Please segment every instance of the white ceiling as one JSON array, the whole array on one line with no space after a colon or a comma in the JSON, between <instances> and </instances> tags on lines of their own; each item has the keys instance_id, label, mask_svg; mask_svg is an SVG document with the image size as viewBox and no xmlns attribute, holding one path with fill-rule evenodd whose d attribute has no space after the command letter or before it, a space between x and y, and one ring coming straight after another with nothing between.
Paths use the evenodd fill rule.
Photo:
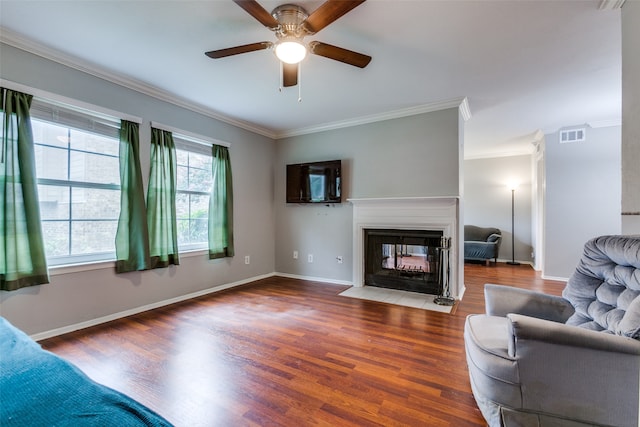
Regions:
<instances>
[{"instance_id":1,"label":"white ceiling","mask_svg":"<svg viewBox=\"0 0 640 427\"><path fill-rule=\"evenodd\" d=\"M166 95L172 95L195 106L275 138L332 126L423 109L466 97L472 116L465 127L465 156L469 158L529 152L541 132L551 132L567 125L618 123L621 115L621 57L620 10L599 10L600 1L561 0L545 1L467 1L369 0L305 41L317 40L371 55L374 59L364 70L311 54L302 64L301 86L303 102L297 102L298 87L279 90L279 64L271 51L261 51L215 60L205 57L205 51L262 41L276 40L272 33L230 0L200 1L116 0L40 1L0 0L1 40L84 66ZM317 0L293 1L311 13L323 2ZM284 1L258 0L268 12Z\"/></svg>"}]
</instances>

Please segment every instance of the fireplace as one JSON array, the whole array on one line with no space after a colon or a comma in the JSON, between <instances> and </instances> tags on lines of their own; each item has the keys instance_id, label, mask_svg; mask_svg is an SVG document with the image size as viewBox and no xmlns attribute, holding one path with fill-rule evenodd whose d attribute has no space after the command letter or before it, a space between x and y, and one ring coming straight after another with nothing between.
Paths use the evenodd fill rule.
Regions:
<instances>
[{"instance_id":1,"label":"fireplace","mask_svg":"<svg viewBox=\"0 0 640 427\"><path fill-rule=\"evenodd\" d=\"M365 258L366 254L365 241L365 230L377 231L383 234L387 231L416 232L419 239L435 237L439 240L440 236L447 242L446 263L440 271L447 271L446 280L447 288L453 298L459 299L464 292L463 277L462 236L461 223L459 219L459 197L438 197L371 198L365 199L348 199L353 206L353 287L370 286L366 279L371 273L366 272ZM440 289L435 287L438 275L433 263L439 260L434 255L435 247L441 246L434 241L427 244L415 243L411 240L400 242L395 241L381 242L378 251L392 254L396 245L414 246L400 248L397 252L401 258L389 255L382 269L391 268L395 269L406 264L405 271L396 271L403 279L421 276L420 266L431 283L426 287L430 287L429 293L440 294ZM379 283L385 280L380 273L375 278ZM379 259L373 262L379 269L383 261ZM413 259L410 267L409 257L402 255L411 254ZM429 248L419 250L414 247L420 246ZM415 255L424 255L424 257L412 256Z\"/></svg>"},{"instance_id":2,"label":"fireplace","mask_svg":"<svg viewBox=\"0 0 640 427\"><path fill-rule=\"evenodd\" d=\"M364 273L365 285L388 288L439 295L442 290L438 280L439 262L438 247L443 235L442 231L430 230L369 229L364 229Z\"/></svg>"}]
</instances>

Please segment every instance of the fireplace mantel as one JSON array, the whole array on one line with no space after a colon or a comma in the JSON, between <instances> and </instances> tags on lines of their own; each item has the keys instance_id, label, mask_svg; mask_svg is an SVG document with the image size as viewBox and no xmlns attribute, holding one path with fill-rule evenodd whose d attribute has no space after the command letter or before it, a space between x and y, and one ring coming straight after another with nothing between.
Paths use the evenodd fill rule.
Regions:
<instances>
[{"instance_id":1,"label":"fireplace mantel","mask_svg":"<svg viewBox=\"0 0 640 427\"><path fill-rule=\"evenodd\" d=\"M399 197L377 198L351 198L346 200L354 205L364 205L383 204L387 205L392 204L415 204L434 203L460 200L458 196L426 196L424 197Z\"/></svg>"},{"instance_id":2,"label":"fireplace mantel","mask_svg":"<svg viewBox=\"0 0 640 427\"><path fill-rule=\"evenodd\" d=\"M359 198L347 199L353 206L353 286L364 286L364 229L387 229L391 228L409 230L437 230L442 231L444 237L451 237L452 244L451 249L451 295L456 298L461 297L463 290L463 258L461 253L462 247L459 215L460 198L456 196L444 196L440 197L403 197L381 198Z\"/></svg>"}]
</instances>

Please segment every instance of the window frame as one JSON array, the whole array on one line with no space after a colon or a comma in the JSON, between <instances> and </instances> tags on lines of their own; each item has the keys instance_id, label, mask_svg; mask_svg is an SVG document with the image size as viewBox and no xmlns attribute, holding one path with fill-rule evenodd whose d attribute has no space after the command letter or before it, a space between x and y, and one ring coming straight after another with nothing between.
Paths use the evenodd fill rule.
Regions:
<instances>
[{"instance_id":1,"label":"window frame","mask_svg":"<svg viewBox=\"0 0 640 427\"><path fill-rule=\"evenodd\" d=\"M206 156L213 161L212 149L210 145L203 141L197 141L191 137L187 139L185 136L178 133L172 133L174 140L176 151L180 150L188 154L194 154ZM180 189L176 181L176 200L179 195L187 195L187 201L188 218L180 217L176 214L176 222L187 220L190 228L193 221L199 218L191 217L191 196L206 196L208 201L210 201L211 193L211 189L208 191ZM194 251L208 250L208 238L201 242L192 242L180 244L178 239L178 249L179 253ZM187 168L187 177L191 176L189 173L192 168L188 160L186 165L177 164L178 168L185 165ZM207 206L207 213L205 220L207 223L207 233L208 230L209 206ZM207 170L212 178L212 169ZM193 167L195 169L203 170L205 169ZM176 209L177 207L177 199L176 201Z\"/></svg>"},{"instance_id":2,"label":"window frame","mask_svg":"<svg viewBox=\"0 0 640 427\"><path fill-rule=\"evenodd\" d=\"M54 187L65 193L69 204L67 215L63 218L41 218L42 229L46 247L46 237L44 233L44 224L66 224L66 255L46 255L48 265L54 266L116 260L115 245L115 233L112 243L112 250L73 254L73 244L77 237L74 233L74 225L85 222L104 222L115 223L116 231L119 214L114 218L74 218L74 189L80 189L117 191L118 204L120 201L120 194L121 188L119 184L72 180L72 163L71 158L74 153L85 155L108 157L119 162L119 155L87 150L73 147L71 140L72 130L93 134L111 139L119 150L119 119L117 123L118 138L113 133L107 134L93 130L84 129L77 125L67 122L56 121L55 116L47 117L35 110L35 114L31 114L32 120L40 124L60 127L66 130L67 141L65 146L53 145L34 139L34 147L40 147L59 150L63 150L67 159L65 175L67 179L48 178L36 176L37 185ZM117 182L120 178L118 171ZM40 197L40 204L42 207L42 201Z\"/></svg>"},{"instance_id":3,"label":"window frame","mask_svg":"<svg viewBox=\"0 0 640 427\"><path fill-rule=\"evenodd\" d=\"M68 137L72 130L88 133L92 133L102 137L113 138L118 146L119 153L119 137L121 120L127 120L141 124L143 119L48 92L2 80L3 86L9 86L33 95L30 111L31 119L49 125L66 128ZM104 251L80 254L71 254L56 256L47 256L47 262L52 274L64 274L71 271L81 271L89 267L77 267L91 264L96 268L103 268L107 265L112 266L116 260L114 235L113 251ZM68 192L69 202L74 188L108 190L120 190L120 184L65 180L53 178L43 178L36 176L37 186L54 186ZM91 151L73 148L68 141L65 147L48 144L44 141L38 141L34 140L34 145L39 145L43 147L65 150L68 161L66 175L70 179L69 170L71 166L69 159L72 152L111 157L119 159L119 155ZM105 219L101 218L93 219L87 218L73 219L70 213L66 219L41 219L41 224L48 222L67 222L69 239L72 233L71 224L89 221L113 221L113 219ZM118 171L117 182L121 179Z\"/></svg>"}]
</instances>

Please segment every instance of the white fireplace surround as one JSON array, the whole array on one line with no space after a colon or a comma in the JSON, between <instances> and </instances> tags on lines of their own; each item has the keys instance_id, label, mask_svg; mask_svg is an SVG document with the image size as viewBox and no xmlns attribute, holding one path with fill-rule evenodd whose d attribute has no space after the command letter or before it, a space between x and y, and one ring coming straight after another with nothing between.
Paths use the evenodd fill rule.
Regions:
<instances>
[{"instance_id":1,"label":"white fireplace surround","mask_svg":"<svg viewBox=\"0 0 640 427\"><path fill-rule=\"evenodd\" d=\"M450 276L450 292L452 297L460 299L464 291L463 280L464 259L461 255L462 239L460 228L459 197L407 197L405 198L361 198L347 199L353 206L353 285L359 287L364 286L364 229L434 230L443 232L443 237L451 237L450 262L451 267Z\"/></svg>"}]
</instances>

